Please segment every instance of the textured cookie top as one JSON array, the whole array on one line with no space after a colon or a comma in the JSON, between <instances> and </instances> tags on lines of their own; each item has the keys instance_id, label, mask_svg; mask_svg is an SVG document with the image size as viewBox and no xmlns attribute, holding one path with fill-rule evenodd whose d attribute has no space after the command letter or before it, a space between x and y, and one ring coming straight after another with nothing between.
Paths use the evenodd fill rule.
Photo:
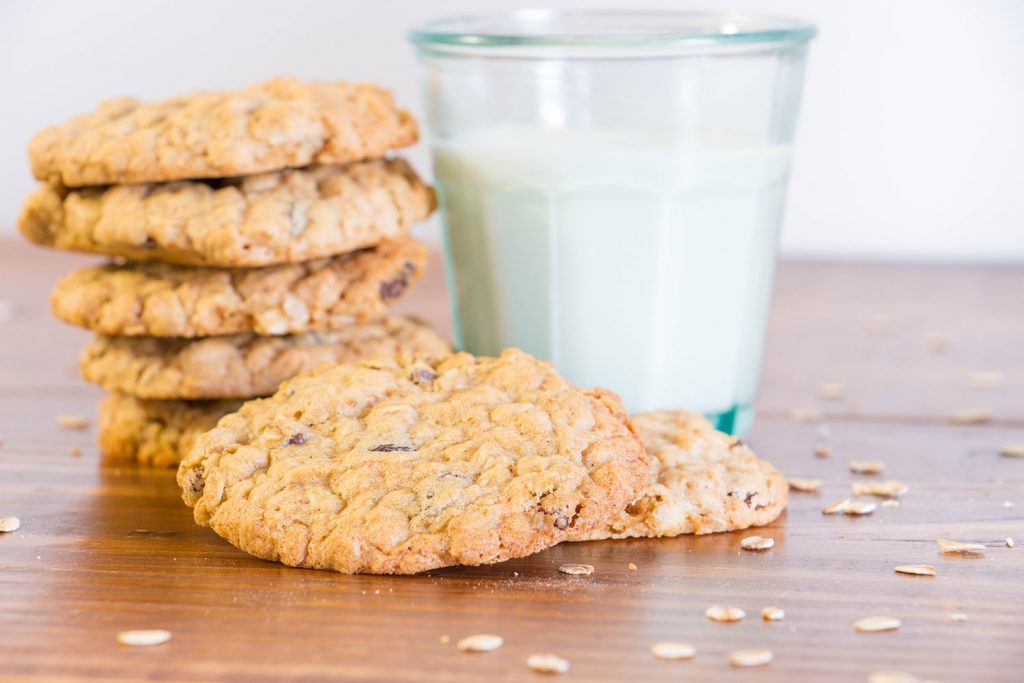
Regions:
<instances>
[{"instance_id":1,"label":"textured cookie top","mask_svg":"<svg viewBox=\"0 0 1024 683\"><path fill-rule=\"evenodd\" d=\"M59 319L109 335L198 337L253 332L263 335L278 335L341 327L352 322L375 319L385 314L388 304L402 295L421 273L428 257L425 246L410 237L381 241L376 247L347 255L313 261L251 269L198 268L157 263L136 263L85 268L71 273L59 282L51 297L51 306Z\"/></svg>"},{"instance_id":2,"label":"textured cookie top","mask_svg":"<svg viewBox=\"0 0 1024 683\"><path fill-rule=\"evenodd\" d=\"M102 103L95 111L41 131L31 142L28 150L33 173L40 180L72 186L139 183L248 175L315 164L339 164L379 157L389 150L415 143L419 134L410 113L397 108L390 93L374 85L318 82L303 83L292 78L279 78L243 89L196 93L147 104L127 97Z\"/></svg>"},{"instance_id":3,"label":"textured cookie top","mask_svg":"<svg viewBox=\"0 0 1024 683\"><path fill-rule=\"evenodd\" d=\"M395 360L336 366L285 382L272 398L247 402L241 410L221 419L217 428L199 438L177 472L185 502L194 508L195 520L252 555L293 565L355 573L412 573L454 564L479 565L527 555L603 524L646 486L649 464L617 396L604 390L579 391L555 373L551 367L518 350L507 350L498 358L475 358L463 352L435 361Z\"/></svg>"},{"instance_id":4,"label":"textured cookie top","mask_svg":"<svg viewBox=\"0 0 1024 683\"><path fill-rule=\"evenodd\" d=\"M282 381L327 363L352 363L376 356L419 355L437 357L451 353L450 344L428 325L403 316L389 316L381 320L329 330L282 336L233 335L195 339L172 337L118 337L98 335L80 355L80 369L85 379L113 392L121 392L148 399L190 399L245 398L271 395Z\"/></svg>"},{"instance_id":5,"label":"textured cookie top","mask_svg":"<svg viewBox=\"0 0 1024 683\"><path fill-rule=\"evenodd\" d=\"M362 162L344 166L320 166L217 181L191 181L70 189L46 184L28 196L18 221L23 235L37 243L64 249L108 254L133 260L230 267L255 267L331 256L374 245L383 238L402 236L415 221L428 217L434 206L433 193L404 160Z\"/></svg>"},{"instance_id":6,"label":"textured cookie top","mask_svg":"<svg viewBox=\"0 0 1024 683\"><path fill-rule=\"evenodd\" d=\"M671 536L690 533L699 534L734 530L770 523L783 511L788 499L788 486L782 474L768 463L758 458L742 441L718 431L702 416L684 411L660 411L633 415L634 423L643 440L650 463L649 485L643 494L601 528L571 540L594 540L608 538Z\"/></svg>"}]
</instances>

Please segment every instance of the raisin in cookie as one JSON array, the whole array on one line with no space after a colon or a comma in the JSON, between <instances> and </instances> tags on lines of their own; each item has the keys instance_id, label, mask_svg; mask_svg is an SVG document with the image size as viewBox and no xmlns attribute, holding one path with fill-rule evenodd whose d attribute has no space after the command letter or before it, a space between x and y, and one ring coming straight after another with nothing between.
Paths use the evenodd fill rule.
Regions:
<instances>
[{"instance_id":1,"label":"raisin in cookie","mask_svg":"<svg viewBox=\"0 0 1024 683\"><path fill-rule=\"evenodd\" d=\"M80 369L85 379L113 392L121 392L148 399L185 399L248 398L271 395L282 381L327 363L355 362L376 356L419 355L434 357L448 355L452 348L437 332L422 322L402 316L389 316L378 321L344 326L337 329L282 336L234 335L196 339L181 338L97 336L80 355Z\"/></svg>"},{"instance_id":2,"label":"raisin in cookie","mask_svg":"<svg viewBox=\"0 0 1024 683\"><path fill-rule=\"evenodd\" d=\"M21 233L36 243L64 249L108 254L133 260L227 267L256 267L332 256L374 245L384 238L403 236L414 222L427 217L434 208L434 195L404 160L371 161L342 166L321 166L218 181L187 181L74 189L45 185L28 196L19 218Z\"/></svg>"},{"instance_id":3,"label":"raisin in cookie","mask_svg":"<svg viewBox=\"0 0 1024 683\"><path fill-rule=\"evenodd\" d=\"M197 337L252 332L263 335L292 334L321 329L330 329L384 315L390 302L400 297L419 276L428 258L425 246L409 237L384 241L370 249L328 259L251 269L213 269L154 263L113 264L76 270L59 282L50 300L57 318L109 335Z\"/></svg>"},{"instance_id":4,"label":"raisin in cookie","mask_svg":"<svg viewBox=\"0 0 1024 683\"><path fill-rule=\"evenodd\" d=\"M176 467L200 434L213 428L221 417L238 409L242 401L160 401L146 400L114 393L102 402L99 408L98 441L104 456L111 461L130 462L153 467Z\"/></svg>"},{"instance_id":5,"label":"raisin in cookie","mask_svg":"<svg viewBox=\"0 0 1024 683\"><path fill-rule=\"evenodd\" d=\"M703 416L683 411L661 411L633 415L634 423L645 444L650 463L650 480L646 491L603 526L590 532L576 535L572 540L594 540L612 538L672 536L683 534L702 534L742 529L769 523L777 518L785 508L788 500L788 488L785 478L770 464L758 458L742 441L715 430Z\"/></svg>"},{"instance_id":6,"label":"raisin in cookie","mask_svg":"<svg viewBox=\"0 0 1024 683\"><path fill-rule=\"evenodd\" d=\"M374 85L319 82L304 83L292 78L279 78L243 89L196 93L149 104L128 97L103 103L94 111L41 131L29 144L29 157L35 178L67 186L143 183L199 178L235 177L316 164L339 164L379 157L390 150L412 144L419 138L416 125L409 113L397 108L390 93Z\"/></svg>"},{"instance_id":7,"label":"raisin in cookie","mask_svg":"<svg viewBox=\"0 0 1024 683\"><path fill-rule=\"evenodd\" d=\"M351 573L412 573L450 565L479 565L524 556L602 526L647 486L649 463L618 397L604 390L579 390L557 375L549 365L513 348L494 359L462 353L431 361L393 359L335 366L287 381L272 398L250 401L199 438L177 472L185 502L194 508L195 519L251 555L292 565Z\"/></svg>"}]
</instances>

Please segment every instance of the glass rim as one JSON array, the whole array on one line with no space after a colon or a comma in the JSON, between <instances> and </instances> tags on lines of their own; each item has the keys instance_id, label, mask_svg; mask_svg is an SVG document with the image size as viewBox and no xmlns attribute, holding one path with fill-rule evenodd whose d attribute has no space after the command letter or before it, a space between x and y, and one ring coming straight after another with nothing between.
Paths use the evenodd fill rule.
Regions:
<instances>
[{"instance_id":1,"label":"glass rim","mask_svg":"<svg viewBox=\"0 0 1024 683\"><path fill-rule=\"evenodd\" d=\"M665 10L562 10L526 9L506 12L447 17L423 22L407 32L408 39L419 48L441 47L478 48L643 48L732 45L759 43L796 43L810 41L818 32L810 22L779 16L733 11L710 12ZM571 28L573 24L591 22L589 30L543 30L545 26ZM526 30L531 26L542 29L538 31Z\"/></svg>"}]
</instances>

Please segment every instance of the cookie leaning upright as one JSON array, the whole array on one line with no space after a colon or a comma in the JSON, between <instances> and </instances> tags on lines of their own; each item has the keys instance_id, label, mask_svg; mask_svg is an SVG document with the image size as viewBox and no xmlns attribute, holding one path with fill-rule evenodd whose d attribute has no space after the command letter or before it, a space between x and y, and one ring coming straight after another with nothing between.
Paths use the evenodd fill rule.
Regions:
<instances>
[{"instance_id":1,"label":"cookie leaning upright","mask_svg":"<svg viewBox=\"0 0 1024 683\"><path fill-rule=\"evenodd\" d=\"M480 565L523 556L600 527L645 489L649 475L647 457L617 396L604 390L577 390L549 366L518 350L507 350L498 358L476 358L464 352L433 361L399 359L334 366L286 381L272 398L250 402L220 420L217 427L198 438L177 472L185 503L193 507L196 520L252 555L292 565L354 573L413 573L455 564Z\"/></svg>"},{"instance_id":2,"label":"cookie leaning upright","mask_svg":"<svg viewBox=\"0 0 1024 683\"><path fill-rule=\"evenodd\" d=\"M649 483L644 493L602 527L570 540L591 540L638 537L668 537L683 534L703 534L736 530L768 524L776 519L785 508L788 500L788 485L782 474L768 462L758 458L748 446L740 440L716 430L704 416L681 410L640 413L633 416L636 428L644 442L650 462Z\"/></svg>"},{"instance_id":3,"label":"cookie leaning upright","mask_svg":"<svg viewBox=\"0 0 1024 683\"><path fill-rule=\"evenodd\" d=\"M128 97L103 103L95 111L41 131L29 144L29 157L35 178L71 187L158 182L195 178L219 178L254 174L314 164L341 164L383 156L387 151L412 144L418 140L417 126L409 114L395 106L390 92L371 84L304 82L283 77L239 90L203 92L147 104Z\"/></svg>"}]
</instances>

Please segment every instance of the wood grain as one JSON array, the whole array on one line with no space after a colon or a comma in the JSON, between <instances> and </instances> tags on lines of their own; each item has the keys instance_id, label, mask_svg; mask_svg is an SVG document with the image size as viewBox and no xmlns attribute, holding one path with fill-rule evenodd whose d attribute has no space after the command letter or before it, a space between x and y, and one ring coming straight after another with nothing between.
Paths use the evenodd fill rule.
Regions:
<instances>
[{"instance_id":1,"label":"wood grain","mask_svg":"<svg viewBox=\"0 0 1024 683\"><path fill-rule=\"evenodd\" d=\"M565 681L866 681L871 671L896 669L939 681L1020 681L1024 636L1024 547L1005 548L1006 535L1024 542L1024 460L998 456L999 443L1024 440L1024 273L1020 268L913 267L786 263L781 268L772 318L759 420L749 441L790 475L822 478L820 493L795 495L784 518L757 533L777 540L774 549L759 554L739 550L740 534L562 545L529 558L488 567L443 570L416 577L348 577L255 561L193 523L168 472L101 465L93 432L58 429L56 414L93 415L100 392L78 380L73 361L88 335L52 321L45 304L49 289L62 273L91 259L0 241L0 300L14 302L14 319L0 324L0 516L18 515L23 528L0 539L0 680L453 681L540 681L524 662L533 652L552 652L571 660ZM868 518L821 515L822 505L849 493L851 458L881 458L888 464L884 475L910 486L899 508L880 508ZM407 305L441 326L450 325L438 264ZM787 419L794 406L824 408L833 456L814 458L819 425ZM168 628L174 639L161 646L134 649L115 643L118 630ZM753 671L728 667L729 650L768 646L776 661ZM649 645L661 640L692 642L699 652L693 661L667 662L653 659ZM487 655L460 653L454 641L479 631L502 634L505 646ZM984 542L988 550L979 558L941 556L934 541L937 537ZM856 634L852 621L870 615L893 615L904 621L896 633ZM741 605L749 616L739 624L710 623L703 610L713 603ZM992 411L991 425L949 425L947 412L973 405ZM986 391L968 389L964 376L973 370L1000 370L1006 386ZM818 384L829 379L845 383L848 396L840 402L819 399ZM935 564L937 577L897 576L896 564ZM941 355L928 351L924 336L933 329L947 332L950 349ZM556 571L566 561L594 564L594 575L574 578ZM766 604L785 608L786 620L767 624L758 616ZM965 624L949 620L953 610L968 614Z\"/></svg>"}]
</instances>

